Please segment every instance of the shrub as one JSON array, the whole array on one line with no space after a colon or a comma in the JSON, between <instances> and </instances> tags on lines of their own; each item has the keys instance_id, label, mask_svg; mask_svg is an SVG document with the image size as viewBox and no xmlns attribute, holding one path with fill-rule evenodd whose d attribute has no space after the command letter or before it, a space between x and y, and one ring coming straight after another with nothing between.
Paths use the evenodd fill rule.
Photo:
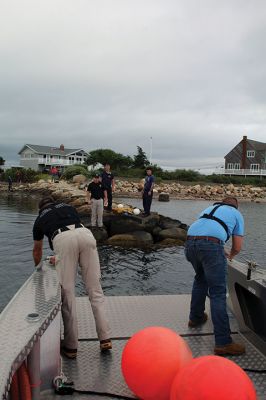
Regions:
<instances>
[{"instance_id":1,"label":"shrub","mask_svg":"<svg viewBox=\"0 0 266 400\"><path fill-rule=\"evenodd\" d=\"M62 175L62 178L68 180L72 179L73 177L73 176L81 174L86 176L87 178L89 175L86 165L74 165L66 168L66 169Z\"/></svg>"}]
</instances>

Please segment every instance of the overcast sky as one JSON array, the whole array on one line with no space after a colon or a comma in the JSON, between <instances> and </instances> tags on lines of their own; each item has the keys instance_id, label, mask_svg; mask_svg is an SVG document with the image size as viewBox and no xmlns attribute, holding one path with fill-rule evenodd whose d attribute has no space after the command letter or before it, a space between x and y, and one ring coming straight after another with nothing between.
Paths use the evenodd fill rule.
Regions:
<instances>
[{"instance_id":1,"label":"overcast sky","mask_svg":"<svg viewBox=\"0 0 266 400\"><path fill-rule=\"evenodd\" d=\"M245 136L266 143L266 0L40 0L0 0L0 153L9 163L18 160L17 153L25 143L58 146L62 143L69 148L83 148L87 151L99 148L110 148L123 154L134 155L138 144L150 157L150 145L152 136L152 161L164 167L214 168L223 164L223 156Z\"/></svg>"}]
</instances>

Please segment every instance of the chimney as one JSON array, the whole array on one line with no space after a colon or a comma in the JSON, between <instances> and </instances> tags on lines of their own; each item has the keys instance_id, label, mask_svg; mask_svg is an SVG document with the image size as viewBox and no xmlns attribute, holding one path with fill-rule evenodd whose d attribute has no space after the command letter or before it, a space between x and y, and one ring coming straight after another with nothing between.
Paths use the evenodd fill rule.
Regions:
<instances>
[{"instance_id":1,"label":"chimney","mask_svg":"<svg viewBox=\"0 0 266 400\"><path fill-rule=\"evenodd\" d=\"M64 145L62 143L60 146L60 150L63 151L64 151Z\"/></svg>"},{"instance_id":2,"label":"chimney","mask_svg":"<svg viewBox=\"0 0 266 400\"><path fill-rule=\"evenodd\" d=\"M242 154L241 165L241 169L246 169L247 150L247 136L243 136L242 143Z\"/></svg>"}]
</instances>

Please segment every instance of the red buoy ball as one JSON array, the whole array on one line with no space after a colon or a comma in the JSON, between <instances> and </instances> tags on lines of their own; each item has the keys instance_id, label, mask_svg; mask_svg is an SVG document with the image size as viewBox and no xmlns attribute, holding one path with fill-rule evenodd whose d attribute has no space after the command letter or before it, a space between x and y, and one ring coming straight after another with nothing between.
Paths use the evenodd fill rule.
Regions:
<instances>
[{"instance_id":1,"label":"red buoy ball","mask_svg":"<svg viewBox=\"0 0 266 400\"><path fill-rule=\"evenodd\" d=\"M252 400L256 400L256 392L252 382L246 373L235 363L225 358L209 355L211 356L204 356L194 359L179 372L173 382L171 390L170 400Z\"/></svg>"},{"instance_id":2,"label":"red buoy ball","mask_svg":"<svg viewBox=\"0 0 266 400\"><path fill-rule=\"evenodd\" d=\"M125 346L122 356L122 372L126 382L129 387L135 395L143 400L169 400L170 392L172 383L177 373L192 360L192 354L190 348L182 338L173 331L167 328L161 327L148 327L138 332L131 337Z\"/></svg>"}]
</instances>

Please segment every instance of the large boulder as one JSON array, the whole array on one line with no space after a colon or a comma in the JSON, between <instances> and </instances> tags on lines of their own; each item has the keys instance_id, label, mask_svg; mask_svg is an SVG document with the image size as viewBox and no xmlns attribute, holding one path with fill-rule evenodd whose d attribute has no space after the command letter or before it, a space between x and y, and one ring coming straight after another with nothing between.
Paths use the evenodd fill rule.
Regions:
<instances>
[{"instance_id":1,"label":"large boulder","mask_svg":"<svg viewBox=\"0 0 266 400\"><path fill-rule=\"evenodd\" d=\"M98 227L88 227L91 231L94 237L97 242L97 243L101 243L107 240L108 238L108 234L105 228L105 227L100 228Z\"/></svg>"},{"instance_id":2,"label":"large boulder","mask_svg":"<svg viewBox=\"0 0 266 400\"><path fill-rule=\"evenodd\" d=\"M127 233L135 231L139 231L144 230L144 225L142 225L142 218L137 217L128 215L124 215L122 214L120 215L115 215L115 218L111 218L109 224L109 232L110 236Z\"/></svg>"},{"instance_id":3,"label":"large boulder","mask_svg":"<svg viewBox=\"0 0 266 400\"><path fill-rule=\"evenodd\" d=\"M87 180L86 176L85 176L81 174L73 176L73 180L72 178L73 183L83 184Z\"/></svg>"},{"instance_id":4,"label":"large boulder","mask_svg":"<svg viewBox=\"0 0 266 400\"><path fill-rule=\"evenodd\" d=\"M161 230L158 234L159 241L170 238L171 239L176 239L180 240L184 242L186 240L187 236L187 231L183 229L179 228L168 228L170 229L165 229Z\"/></svg>"},{"instance_id":5,"label":"large boulder","mask_svg":"<svg viewBox=\"0 0 266 400\"><path fill-rule=\"evenodd\" d=\"M108 239L108 244L116 246L127 247L150 247L153 243L153 239L151 234L147 232L143 231L130 232L132 233L114 235Z\"/></svg>"},{"instance_id":6,"label":"large boulder","mask_svg":"<svg viewBox=\"0 0 266 400\"><path fill-rule=\"evenodd\" d=\"M181 222L181 221L173 219L169 217L166 217L162 215L160 215L159 224L160 228L162 229L179 228L182 223Z\"/></svg>"},{"instance_id":7,"label":"large boulder","mask_svg":"<svg viewBox=\"0 0 266 400\"><path fill-rule=\"evenodd\" d=\"M159 214L153 213L147 217L122 214L115 214L117 215L111 214L104 215L104 223L108 228L110 236L137 231L146 231L151 233L155 226L157 226L159 221Z\"/></svg>"},{"instance_id":8,"label":"large boulder","mask_svg":"<svg viewBox=\"0 0 266 400\"><path fill-rule=\"evenodd\" d=\"M161 192L158 197L158 201L165 202L169 202L169 193Z\"/></svg>"}]
</instances>

